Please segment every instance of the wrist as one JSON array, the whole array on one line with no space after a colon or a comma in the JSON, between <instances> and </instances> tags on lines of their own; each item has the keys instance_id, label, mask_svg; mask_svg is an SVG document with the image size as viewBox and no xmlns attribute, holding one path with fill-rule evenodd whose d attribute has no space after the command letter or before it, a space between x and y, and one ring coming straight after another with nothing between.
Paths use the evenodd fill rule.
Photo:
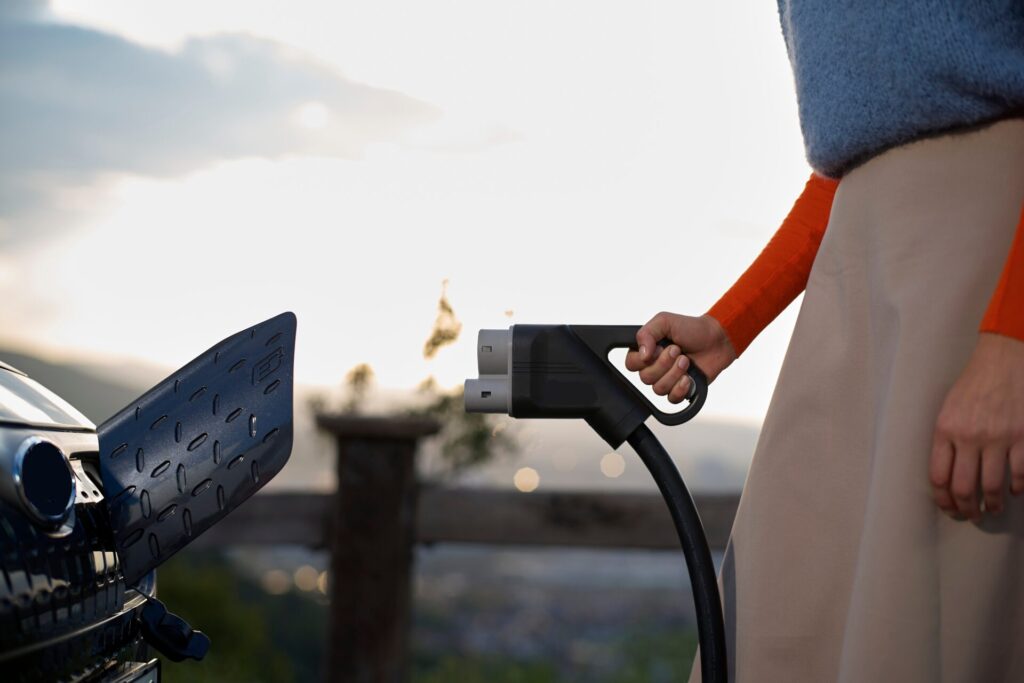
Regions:
<instances>
[{"instance_id":1,"label":"wrist","mask_svg":"<svg viewBox=\"0 0 1024 683\"><path fill-rule=\"evenodd\" d=\"M710 367L702 367L710 381L725 369L737 358L737 354L725 328L718 319L709 314L705 314L699 318L706 329L707 338L709 342L706 347L704 363Z\"/></svg>"},{"instance_id":2,"label":"wrist","mask_svg":"<svg viewBox=\"0 0 1024 683\"><path fill-rule=\"evenodd\" d=\"M974 357L980 356L1002 364L1006 364L1014 368L1024 367L1024 341L1012 336L994 332L980 332L974 351Z\"/></svg>"}]
</instances>

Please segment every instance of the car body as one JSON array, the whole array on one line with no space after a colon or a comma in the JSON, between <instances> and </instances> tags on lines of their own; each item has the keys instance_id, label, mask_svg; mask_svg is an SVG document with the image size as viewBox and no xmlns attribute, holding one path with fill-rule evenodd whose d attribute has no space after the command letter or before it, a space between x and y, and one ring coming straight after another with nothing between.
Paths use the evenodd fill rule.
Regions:
<instances>
[{"instance_id":1,"label":"car body","mask_svg":"<svg viewBox=\"0 0 1024 683\"><path fill-rule=\"evenodd\" d=\"M3 681L156 681L160 670L141 634L140 612L155 589L154 572L132 587L126 587L109 519L100 471L98 436L93 424L65 401L13 367L0 362L0 670Z\"/></svg>"}]
</instances>

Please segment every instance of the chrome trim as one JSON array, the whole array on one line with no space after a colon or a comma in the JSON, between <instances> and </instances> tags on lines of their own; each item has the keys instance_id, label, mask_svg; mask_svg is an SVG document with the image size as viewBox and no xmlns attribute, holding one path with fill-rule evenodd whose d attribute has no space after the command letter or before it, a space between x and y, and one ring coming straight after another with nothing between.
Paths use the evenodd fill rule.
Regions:
<instances>
[{"instance_id":1,"label":"chrome trim","mask_svg":"<svg viewBox=\"0 0 1024 683\"><path fill-rule=\"evenodd\" d=\"M67 433L77 433L96 434L95 428L91 427L49 423L0 419L0 428L11 428L15 429L26 428L37 429L41 431L45 431Z\"/></svg>"},{"instance_id":2,"label":"chrome trim","mask_svg":"<svg viewBox=\"0 0 1024 683\"><path fill-rule=\"evenodd\" d=\"M49 529L55 529L65 522L73 509L77 496L77 478L64 451L55 443L47 439L36 436L30 436L20 443L16 451L13 460L11 474L13 485L24 510L34 522ZM53 447L62 456L71 484L71 488L69 498L62 512L52 515L43 514L25 494L22 477L22 470L24 459L31 449L42 444L47 444Z\"/></svg>"},{"instance_id":3,"label":"chrome trim","mask_svg":"<svg viewBox=\"0 0 1024 683\"><path fill-rule=\"evenodd\" d=\"M19 658L27 654L43 649L49 648L61 642L83 636L94 630L101 629L116 620L124 617L130 612L140 610L147 603L147 598L139 593L127 598L123 606L118 612L109 615L100 620L91 622L71 631L43 640L27 644L18 648L0 653L0 664Z\"/></svg>"},{"instance_id":4,"label":"chrome trim","mask_svg":"<svg viewBox=\"0 0 1024 683\"><path fill-rule=\"evenodd\" d=\"M0 369L8 371L27 377L27 373L24 372L0 360Z\"/></svg>"},{"instance_id":5,"label":"chrome trim","mask_svg":"<svg viewBox=\"0 0 1024 683\"><path fill-rule=\"evenodd\" d=\"M156 597L157 582L156 569L149 572L145 575L132 587L127 590L134 591L148 598Z\"/></svg>"}]
</instances>

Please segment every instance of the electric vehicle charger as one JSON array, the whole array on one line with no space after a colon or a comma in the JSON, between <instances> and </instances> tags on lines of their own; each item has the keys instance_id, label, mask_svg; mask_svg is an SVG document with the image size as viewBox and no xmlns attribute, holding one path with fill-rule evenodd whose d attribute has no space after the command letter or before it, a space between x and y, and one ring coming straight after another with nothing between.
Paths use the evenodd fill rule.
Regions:
<instances>
[{"instance_id":1,"label":"electric vehicle charger","mask_svg":"<svg viewBox=\"0 0 1024 683\"><path fill-rule=\"evenodd\" d=\"M614 367L607 356L615 348L635 348L638 326L552 325L513 325L507 330L480 330L477 349L479 379L466 379L464 391L466 412L504 413L516 418L583 419L614 449L627 441L648 468L669 508L682 547L693 592L698 624L702 678L703 683L724 683L728 680L724 625L715 569L701 521L687 488L669 455L645 423L652 414L665 425L680 425L698 414L707 396L707 378L692 362L687 373L693 381L684 409L670 414L656 407Z\"/></svg>"}]
</instances>

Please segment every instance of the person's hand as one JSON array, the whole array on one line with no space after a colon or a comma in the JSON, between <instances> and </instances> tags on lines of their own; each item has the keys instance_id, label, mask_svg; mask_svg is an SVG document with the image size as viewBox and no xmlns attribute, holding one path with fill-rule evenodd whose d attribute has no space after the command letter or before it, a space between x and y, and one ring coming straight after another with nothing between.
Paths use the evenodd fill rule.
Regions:
<instances>
[{"instance_id":1,"label":"person's hand","mask_svg":"<svg viewBox=\"0 0 1024 683\"><path fill-rule=\"evenodd\" d=\"M639 371L640 378L645 384L652 385L655 393L661 396L667 396L671 403L680 403L690 391L691 381L686 373L691 360L705 373L710 383L735 359L736 355L725 331L717 320L710 316L695 317L663 312L655 316L639 330L636 337L639 350L627 352L626 368L631 371ZM658 341L668 339L673 343L663 348L658 346Z\"/></svg>"},{"instance_id":2,"label":"person's hand","mask_svg":"<svg viewBox=\"0 0 1024 683\"><path fill-rule=\"evenodd\" d=\"M955 518L961 516L976 522L981 519L982 512L978 494L979 482L986 511L996 515L1003 511L1006 503L1003 492L1008 466L1010 471L1010 492L1015 496L1024 491L1024 342L1001 335L982 333L968 364L948 394L938 417L934 433L929 472L935 500L940 508Z\"/></svg>"}]
</instances>

